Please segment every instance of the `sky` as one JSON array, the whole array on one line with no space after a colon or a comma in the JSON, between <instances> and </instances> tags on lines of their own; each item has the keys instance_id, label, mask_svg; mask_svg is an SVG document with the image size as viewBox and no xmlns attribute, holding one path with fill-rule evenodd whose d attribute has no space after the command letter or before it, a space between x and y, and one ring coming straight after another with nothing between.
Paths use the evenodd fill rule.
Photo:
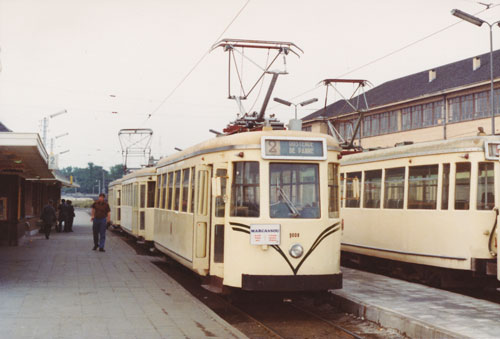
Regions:
<instances>
[{"instance_id":1,"label":"sky","mask_svg":"<svg viewBox=\"0 0 500 339\"><path fill-rule=\"evenodd\" d=\"M305 51L299 58L289 54L286 60L287 75L279 76L273 95L295 103L318 97L318 102L298 109L299 119L324 106L325 88L317 85L324 78L367 79L374 87L390 80L489 52L489 30L487 26L477 27L449 14L454 7L490 22L500 20L500 0L491 0L491 9L471 0L349 0L204 0L0 0L0 121L15 132L39 132L42 118L63 110L68 112L48 120L48 140L62 134L69 134L54 140L54 153L66 152L59 155L59 166L86 167L88 162L108 168L122 162L122 150L118 134L120 129L149 128L154 131L151 142L152 156L159 158L213 137L209 129L221 130L236 118L237 104L228 98L228 57L222 49L209 50L219 37L228 38L291 41ZM243 82L248 89L261 73L257 67L240 57L236 59L243 68ZM267 111L285 123L294 116L294 108L271 102ZM262 91L255 90L244 106L259 111L270 76L266 76ZM247 56L263 67L268 59L266 50L245 52ZM493 49L500 48L500 26L493 27ZM352 84L339 87L344 96L352 95ZM329 94L329 104L341 98L338 94Z\"/></svg>"}]
</instances>

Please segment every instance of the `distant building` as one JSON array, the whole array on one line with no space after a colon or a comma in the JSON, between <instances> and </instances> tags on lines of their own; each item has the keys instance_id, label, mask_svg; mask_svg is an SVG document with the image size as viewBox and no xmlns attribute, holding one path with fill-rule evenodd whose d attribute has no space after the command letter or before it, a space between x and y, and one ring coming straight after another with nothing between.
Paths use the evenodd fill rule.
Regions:
<instances>
[{"instance_id":1,"label":"distant building","mask_svg":"<svg viewBox=\"0 0 500 339\"><path fill-rule=\"evenodd\" d=\"M491 134L490 93L490 55L488 53L479 56L463 60L386 82L366 92L368 106L357 136L357 144L361 144L364 148L394 146L396 142L409 141L418 142L452 138L477 134L480 126L487 134ZM355 124L359 116L344 100L340 100L303 118L303 129L316 132L329 133L325 119L329 120L340 134L347 139L351 138ZM500 133L500 50L493 51L494 79L494 89L495 133ZM364 101L360 99L362 109L366 109ZM351 102L356 102L359 97L354 97Z\"/></svg>"}]
</instances>

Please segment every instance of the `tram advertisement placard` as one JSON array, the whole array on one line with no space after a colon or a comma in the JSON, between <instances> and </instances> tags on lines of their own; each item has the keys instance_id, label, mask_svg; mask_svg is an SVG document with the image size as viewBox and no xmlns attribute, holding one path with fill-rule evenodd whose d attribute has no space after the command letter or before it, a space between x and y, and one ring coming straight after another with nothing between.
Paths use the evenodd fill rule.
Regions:
<instances>
[{"instance_id":1,"label":"tram advertisement placard","mask_svg":"<svg viewBox=\"0 0 500 339\"><path fill-rule=\"evenodd\" d=\"M265 159L298 159L321 160L326 159L326 144L324 138L307 138L309 139L288 137L287 138L263 137L261 146L262 150L262 157Z\"/></svg>"},{"instance_id":2,"label":"tram advertisement placard","mask_svg":"<svg viewBox=\"0 0 500 339\"><path fill-rule=\"evenodd\" d=\"M250 224L250 240L252 245L280 245L280 224Z\"/></svg>"}]
</instances>

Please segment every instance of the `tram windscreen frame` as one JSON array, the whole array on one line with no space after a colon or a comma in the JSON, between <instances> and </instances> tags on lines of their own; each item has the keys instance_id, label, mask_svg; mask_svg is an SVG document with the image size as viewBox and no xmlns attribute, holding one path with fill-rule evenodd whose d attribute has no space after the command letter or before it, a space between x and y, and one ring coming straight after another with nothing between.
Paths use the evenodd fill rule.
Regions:
<instances>
[{"instance_id":1,"label":"tram windscreen frame","mask_svg":"<svg viewBox=\"0 0 500 339\"><path fill-rule=\"evenodd\" d=\"M320 208L319 175L319 164L295 163L270 163L269 179L270 213L270 218L294 218L313 219L321 217Z\"/></svg>"}]
</instances>

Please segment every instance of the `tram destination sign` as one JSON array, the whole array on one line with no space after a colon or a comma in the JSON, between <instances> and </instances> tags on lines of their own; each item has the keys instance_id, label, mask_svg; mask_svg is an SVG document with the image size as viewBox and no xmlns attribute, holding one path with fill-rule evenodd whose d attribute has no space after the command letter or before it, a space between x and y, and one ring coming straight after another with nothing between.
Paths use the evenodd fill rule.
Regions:
<instances>
[{"instance_id":1,"label":"tram destination sign","mask_svg":"<svg viewBox=\"0 0 500 339\"><path fill-rule=\"evenodd\" d=\"M263 137L261 143L261 148L262 158L267 159L286 159L309 160L326 160L326 143L324 138L306 138L284 137Z\"/></svg>"},{"instance_id":2,"label":"tram destination sign","mask_svg":"<svg viewBox=\"0 0 500 339\"><path fill-rule=\"evenodd\" d=\"M250 241L251 245L280 245L280 224L250 224Z\"/></svg>"}]
</instances>

